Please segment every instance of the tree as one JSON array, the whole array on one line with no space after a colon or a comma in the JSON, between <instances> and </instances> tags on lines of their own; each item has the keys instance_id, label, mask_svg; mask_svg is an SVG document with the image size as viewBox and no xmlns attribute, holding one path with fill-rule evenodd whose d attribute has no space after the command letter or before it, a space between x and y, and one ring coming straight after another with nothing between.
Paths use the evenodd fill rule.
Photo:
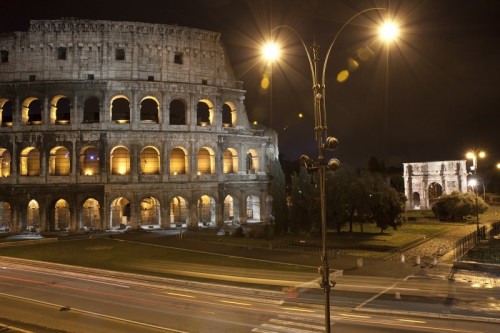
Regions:
<instances>
[{"instance_id":1,"label":"tree","mask_svg":"<svg viewBox=\"0 0 500 333\"><path fill-rule=\"evenodd\" d=\"M292 233L305 232L310 232L314 230L320 230L320 215L319 196L318 189L313 181L313 176L309 173L305 167L301 167L299 174L294 173L292 176L291 195L292 204L290 222L290 228Z\"/></svg>"},{"instance_id":2,"label":"tree","mask_svg":"<svg viewBox=\"0 0 500 333\"><path fill-rule=\"evenodd\" d=\"M274 219L274 233L281 235L288 230L288 213L286 199L286 191L285 176L281 167L280 162L276 159L272 159L270 163L271 185L270 183L271 190L271 194L273 198L272 211Z\"/></svg>"},{"instance_id":3,"label":"tree","mask_svg":"<svg viewBox=\"0 0 500 333\"><path fill-rule=\"evenodd\" d=\"M465 194L455 191L450 194L442 195L435 203L432 208L434 215L441 220L456 221L463 221L469 216L473 216L477 213L481 214L487 211L488 206L480 196L476 197L475 193L469 192ZM477 206L476 203L476 198L477 200Z\"/></svg>"}]
</instances>

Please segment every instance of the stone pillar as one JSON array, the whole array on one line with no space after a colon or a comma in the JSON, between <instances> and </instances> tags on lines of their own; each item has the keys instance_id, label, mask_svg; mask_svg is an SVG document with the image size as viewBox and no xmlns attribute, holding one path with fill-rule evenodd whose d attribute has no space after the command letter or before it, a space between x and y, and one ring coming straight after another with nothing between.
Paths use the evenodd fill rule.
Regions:
<instances>
[{"instance_id":1,"label":"stone pillar","mask_svg":"<svg viewBox=\"0 0 500 333\"><path fill-rule=\"evenodd\" d=\"M199 220L197 212L197 201L193 199L189 202L188 206L189 208L189 220L187 224L188 229L197 229L198 227L198 222Z\"/></svg>"},{"instance_id":2,"label":"stone pillar","mask_svg":"<svg viewBox=\"0 0 500 333\"><path fill-rule=\"evenodd\" d=\"M247 208L247 204L246 195L242 190L241 194L241 198L239 207L239 211L240 223L242 224L246 224L247 222L247 214L246 212Z\"/></svg>"},{"instance_id":3,"label":"stone pillar","mask_svg":"<svg viewBox=\"0 0 500 333\"><path fill-rule=\"evenodd\" d=\"M131 179L133 183L137 183L138 182L138 178L140 162L140 152L138 152L138 148L136 143L135 145L135 143L131 145L130 150L130 174L129 178Z\"/></svg>"},{"instance_id":4,"label":"stone pillar","mask_svg":"<svg viewBox=\"0 0 500 333\"><path fill-rule=\"evenodd\" d=\"M164 202L161 203L161 228L168 229L170 226L170 209L169 204L165 199Z\"/></svg>"}]
</instances>

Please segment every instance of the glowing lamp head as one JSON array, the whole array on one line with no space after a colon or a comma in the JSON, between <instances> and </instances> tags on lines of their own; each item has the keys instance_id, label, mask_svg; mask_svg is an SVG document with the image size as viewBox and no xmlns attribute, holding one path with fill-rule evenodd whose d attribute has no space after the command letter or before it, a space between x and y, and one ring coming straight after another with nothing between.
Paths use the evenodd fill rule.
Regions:
<instances>
[{"instance_id":1,"label":"glowing lamp head","mask_svg":"<svg viewBox=\"0 0 500 333\"><path fill-rule=\"evenodd\" d=\"M469 182L469 186L474 187L478 184L477 183L476 179L471 179Z\"/></svg>"},{"instance_id":2,"label":"glowing lamp head","mask_svg":"<svg viewBox=\"0 0 500 333\"><path fill-rule=\"evenodd\" d=\"M267 43L263 48L263 56L269 61L274 61L279 58L280 53L280 49L278 45L270 42L271 43Z\"/></svg>"},{"instance_id":3,"label":"glowing lamp head","mask_svg":"<svg viewBox=\"0 0 500 333\"><path fill-rule=\"evenodd\" d=\"M486 157L486 153L484 151L480 151L478 154L479 158L485 158Z\"/></svg>"},{"instance_id":4,"label":"glowing lamp head","mask_svg":"<svg viewBox=\"0 0 500 333\"><path fill-rule=\"evenodd\" d=\"M390 41L394 40L398 37L399 31L399 30L395 23L391 21L388 21L383 24L380 28L379 32L382 39L386 41Z\"/></svg>"}]
</instances>

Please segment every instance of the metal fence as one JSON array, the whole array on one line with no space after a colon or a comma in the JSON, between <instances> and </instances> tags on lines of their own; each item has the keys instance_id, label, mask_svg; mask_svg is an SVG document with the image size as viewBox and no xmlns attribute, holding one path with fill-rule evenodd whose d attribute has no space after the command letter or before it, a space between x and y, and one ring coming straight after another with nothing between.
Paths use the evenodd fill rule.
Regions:
<instances>
[{"instance_id":1,"label":"metal fence","mask_svg":"<svg viewBox=\"0 0 500 333\"><path fill-rule=\"evenodd\" d=\"M491 224L487 230L485 225L479 229L479 233L476 231L457 241L455 249L455 260L460 260L473 261L485 263L500 263L500 250L498 246L494 244L494 238L500 234L500 221Z\"/></svg>"},{"instance_id":2,"label":"metal fence","mask_svg":"<svg viewBox=\"0 0 500 333\"><path fill-rule=\"evenodd\" d=\"M486 234L486 229L484 225L478 230L474 231L456 242L455 249L455 260L460 260L473 248L474 248L483 237L482 236Z\"/></svg>"}]
</instances>

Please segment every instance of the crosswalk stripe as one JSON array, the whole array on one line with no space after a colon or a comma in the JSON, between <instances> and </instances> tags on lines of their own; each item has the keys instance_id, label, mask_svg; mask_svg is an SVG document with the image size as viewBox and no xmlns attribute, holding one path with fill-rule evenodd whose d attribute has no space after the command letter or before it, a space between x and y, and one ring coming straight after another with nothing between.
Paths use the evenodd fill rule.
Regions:
<instances>
[{"instance_id":1,"label":"crosswalk stripe","mask_svg":"<svg viewBox=\"0 0 500 333\"><path fill-rule=\"evenodd\" d=\"M278 330L278 332L297 333L314 333L313 331L296 328L294 328L286 326L276 325L264 323L260 326L268 329L274 329Z\"/></svg>"},{"instance_id":2,"label":"crosswalk stripe","mask_svg":"<svg viewBox=\"0 0 500 333\"><path fill-rule=\"evenodd\" d=\"M250 332L263 333L278 333L275 331L264 330L259 328L255 328Z\"/></svg>"},{"instance_id":3,"label":"crosswalk stripe","mask_svg":"<svg viewBox=\"0 0 500 333\"><path fill-rule=\"evenodd\" d=\"M269 321L276 324L285 325L289 325L301 327L314 329L322 331L324 331L325 328L323 326L315 325L308 324L294 321L288 321L277 319L272 319Z\"/></svg>"}]
</instances>

